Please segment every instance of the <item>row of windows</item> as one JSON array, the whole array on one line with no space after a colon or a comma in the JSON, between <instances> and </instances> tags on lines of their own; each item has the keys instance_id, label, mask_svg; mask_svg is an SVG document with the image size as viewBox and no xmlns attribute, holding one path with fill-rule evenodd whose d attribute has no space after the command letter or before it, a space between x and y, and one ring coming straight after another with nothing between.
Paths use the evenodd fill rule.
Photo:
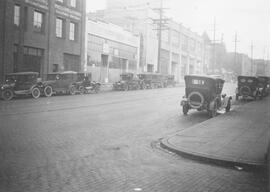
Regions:
<instances>
[{"instance_id":1,"label":"row of windows","mask_svg":"<svg viewBox=\"0 0 270 192\"><path fill-rule=\"evenodd\" d=\"M69 0L69 3L70 7L77 8L78 6L78 1L76 0ZM67 4L66 0L58 0L56 1L62 4Z\"/></svg>"},{"instance_id":2,"label":"row of windows","mask_svg":"<svg viewBox=\"0 0 270 192\"><path fill-rule=\"evenodd\" d=\"M45 13L35 10L33 13L33 27L35 32L44 33L45 31ZM56 32L56 37L61 38L65 38L66 34L66 30L65 32L66 27L66 23L65 19L60 18L56 18L56 27L55 34ZM73 41L77 40L78 36L78 24L74 22L70 22L69 25L69 31L68 35L69 40ZM14 25L18 27L20 26L20 17L21 19L20 10L20 5L14 5ZM25 20L25 24L24 27L26 30L27 26L27 21ZM25 10L25 18L27 17L27 7Z\"/></svg>"}]
</instances>

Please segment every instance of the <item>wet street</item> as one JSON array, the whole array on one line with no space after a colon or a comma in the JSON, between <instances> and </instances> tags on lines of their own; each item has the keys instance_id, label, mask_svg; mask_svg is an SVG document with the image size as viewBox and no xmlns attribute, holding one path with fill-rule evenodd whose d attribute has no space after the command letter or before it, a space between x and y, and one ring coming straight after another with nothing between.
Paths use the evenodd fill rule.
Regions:
<instances>
[{"instance_id":1,"label":"wet street","mask_svg":"<svg viewBox=\"0 0 270 192\"><path fill-rule=\"evenodd\" d=\"M207 112L191 111L188 116L183 116L179 103L184 93L184 87L122 92L107 92L95 94L68 96L56 96L49 98L44 97L36 100L30 98L13 100L8 102L0 101L0 192L42 192L48 191L52 192L65 191L84 192L88 191L99 192L130 192L135 191L160 192L173 191L178 192L203 191L225 191L235 192L246 191L263 191L264 183L257 173L241 171L202 163L183 158L160 148L159 139L180 130L185 129L208 119ZM229 84L223 90L231 96L235 89L234 85Z\"/></svg>"}]
</instances>

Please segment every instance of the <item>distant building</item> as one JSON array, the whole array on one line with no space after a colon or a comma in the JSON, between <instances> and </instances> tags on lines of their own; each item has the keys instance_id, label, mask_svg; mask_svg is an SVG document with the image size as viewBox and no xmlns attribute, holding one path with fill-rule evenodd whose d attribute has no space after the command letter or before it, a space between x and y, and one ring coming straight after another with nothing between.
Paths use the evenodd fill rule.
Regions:
<instances>
[{"instance_id":1,"label":"distant building","mask_svg":"<svg viewBox=\"0 0 270 192\"><path fill-rule=\"evenodd\" d=\"M3 80L4 75L8 73L22 71L35 71L41 73L42 76L47 73L68 70L81 71L84 61L84 55L85 14L85 0L1 0L0 5L0 79Z\"/></svg>"},{"instance_id":2,"label":"distant building","mask_svg":"<svg viewBox=\"0 0 270 192\"><path fill-rule=\"evenodd\" d=\"M105 21L113 23L141 36L139 71L142 72L159 72L163 74L171 74L175 75L177 81L182 81L185 74L197 73L198 74L203 73L206 60L205 49L205 41L201 36L191 31L180 24L170 20L167 25L168 29L162 32L162 41L160 57L160 67L158 67L158 37L156 27L151 19L152 18L158 18L158 14L151 9L148 4L141 0L137 2L135 1L125 1L112 0L107 1L108 9L98 11L93 13L89 13L89 18L101 19Z\"/></svg>"},{"instance_id":3,"label":"distant building","mask_svg":"<svg viewBox=\"0 0 270 192\"><path fill-rule=\"evenodd\" d=\"M85 68L86 71L92 73L92 79L97 81L106 82L114 82L119 80L121 73L127 72L138 73L139 71L140 38L140 35L135 35L114 24L102 21L89 18L87 21L87 50L86 48L87 56L87 65Z\"/></svg>"},{"instance_id":4,"label":"distant building","mask_svg":"<svg viewBox=\"0 0 270 192\"><path fill-rule=\"evenodd\" d=\"M256 75L267 76L269 76L270 74L268 73L269 71L269 65L270 61L261 59L255 59L253 62L254 66L256 69Z\"/></svg>"}]
</instances>

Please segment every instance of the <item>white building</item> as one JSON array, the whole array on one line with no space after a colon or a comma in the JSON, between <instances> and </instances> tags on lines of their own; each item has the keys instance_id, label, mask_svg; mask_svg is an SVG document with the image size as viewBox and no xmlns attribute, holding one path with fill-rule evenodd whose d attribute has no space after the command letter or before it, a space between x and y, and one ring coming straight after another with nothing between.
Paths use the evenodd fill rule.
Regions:
<instances>
[{"instance_id":1,"label":"white building","mask_svg":"<svg viewBox=\"0 0 270 192\"><path fill-rule=\"evenodd\" d=\"M135 35L114 24L98 20L88 19L87 22L87 39L86 37L87 45L87 60L85 70L92 73L92 79L103 82L114 82L119 80L121 73L126 72L139 73L140 36Z\"/></svg>"}]
</instances>

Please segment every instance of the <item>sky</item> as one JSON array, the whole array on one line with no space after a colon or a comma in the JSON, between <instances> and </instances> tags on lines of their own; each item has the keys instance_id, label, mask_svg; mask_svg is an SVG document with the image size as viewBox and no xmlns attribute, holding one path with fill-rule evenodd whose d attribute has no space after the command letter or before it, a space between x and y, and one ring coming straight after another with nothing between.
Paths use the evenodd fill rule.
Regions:
<instances>
[{"instance_id":1,"label":"sky","mask_svg":"<svg viewBox=\"0 0 270 192\"><path fill-rule=\"evenodd\" d=\"M237 52L244 53L251 56L251 46L253 43L253 57L255 58L270 59L270 0L185 0L163 0L164 5L167 9L165 15L182 24L186 27L201 35L203 31L206 31L211 39L213 39L214 25L214 20L216 24L216 40L221 40L222 36L228 51L234 52L235 46L235 34L237 34ZM106 7L106 0L87 0L87 11L93 11L107 8ZM156 2L161 0L145 0L145 2Z\"/></svg>"}]
</instances>

